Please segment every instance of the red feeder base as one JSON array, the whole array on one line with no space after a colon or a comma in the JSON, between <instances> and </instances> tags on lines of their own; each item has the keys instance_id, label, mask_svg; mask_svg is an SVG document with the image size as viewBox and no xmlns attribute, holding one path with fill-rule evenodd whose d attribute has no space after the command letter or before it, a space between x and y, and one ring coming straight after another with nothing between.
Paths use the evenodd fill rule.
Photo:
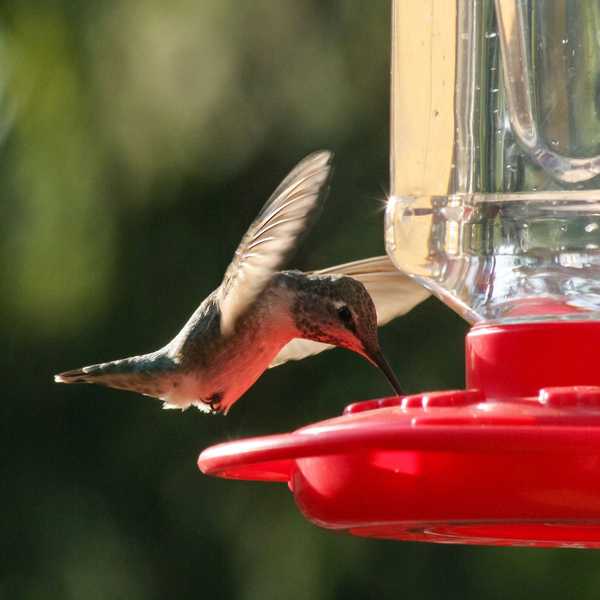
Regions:
<instances>
[{"instance_id":1,"label":"red feeder base","mask_svg":"<svg viewBox=\"0 0 600 600\"><path fill-rule=\"evenodd\" d=\"M235 479L287 482L303 515L319 526L368 537L450 543L551 547L600 547L600 375L595 350L600 347L600 322L558 322L475 327L467 337L467 390L436 392L361 402L347 407L343 416L311 425L291 433L236 441L207 448L197 462L204 473Z\"/></svg>"}]
</instances>

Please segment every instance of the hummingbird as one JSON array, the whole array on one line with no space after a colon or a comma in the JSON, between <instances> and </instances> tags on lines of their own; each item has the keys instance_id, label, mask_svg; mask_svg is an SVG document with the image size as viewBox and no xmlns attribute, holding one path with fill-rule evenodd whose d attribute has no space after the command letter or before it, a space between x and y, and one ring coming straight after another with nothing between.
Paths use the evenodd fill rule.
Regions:
<instances>
[{"instance_id":1,"label":"hummingbird","mask_svg":"<svg viewBox=\"0 0 600 600\"><path fill-rule=\"evenodd\" d=\"M387 256L378 256L312 272L281 270L322 207L331 179L333 154L328 151L318 151L304 158L287 176L272 194L242 239L220 285L201 303L178 334L158 351L66 371L55 376L55 381L62 383L92 383L135 392L160 399L164 407L184 409L194 405L203 412L226 414L234 403L251 387L267 368L303 358L336 346L348 349L362 356L382 371L397 394L402 394L399 382L380 349L377 327L410 310L430 293L398 271Z\"/></svg>"}]
</instances>

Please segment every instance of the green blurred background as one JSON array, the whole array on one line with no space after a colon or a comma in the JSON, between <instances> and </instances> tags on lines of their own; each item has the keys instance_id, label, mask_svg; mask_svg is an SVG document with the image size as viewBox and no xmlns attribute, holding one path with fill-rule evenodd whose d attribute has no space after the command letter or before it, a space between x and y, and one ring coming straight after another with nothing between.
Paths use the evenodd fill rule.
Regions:
<instances>
[{"instance_id":1,"label":"green blurred background","mask_svg":"<svg viewBox=\"0 0 600 600\"><path fill-rule=\"evenodd\" d=\"M335 351L267 372L225 418L161 410L159 402L133 394L89 386L57 386L51 376L61 370L157 348L170 339L203 297L217 285L241 236L268 195L297 160L318 147L336 151L336 173L326 211L292 263L295 268L318 268L383 252L382 204L388 180L389 3L333 0L135 0L11 2L0 5L1 269L0 319L3 340L2 467L0 597L9 599L306 598L527 598L531 596L596 598L600 579L596 552L472 548L363 540L326 532L302 520L285 486L233 482L203 477L195 466L198 453L206 446L238 437L284 431L340 413L346 403L389 393L385 380L363 360L345 351ZM430 300L382 331L382 343L407 391L463 386L462 340L467 325L437 301Z\"/></svg>"}]
</instances>

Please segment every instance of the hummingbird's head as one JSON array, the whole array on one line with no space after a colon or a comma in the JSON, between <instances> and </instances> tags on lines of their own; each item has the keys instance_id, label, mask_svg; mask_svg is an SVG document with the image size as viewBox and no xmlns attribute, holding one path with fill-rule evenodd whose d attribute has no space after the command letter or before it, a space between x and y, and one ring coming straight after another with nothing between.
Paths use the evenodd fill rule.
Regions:
<instances>
[{"instance_id":1,"label":"hummingbird's head","mask_svg":"<svg viewBox=\"0 0 600 600\"><path fill-rule=\"evenodd\" d=\"M298 293L293 309L293 317L300 337L345 348L361 355L383 372L396 392L402 394L397 378L389 366L381 350L378 339L377 312L371 297L362 283L348 276L313 275L308 277L308 283Z\"/></svg>"}]
</instances>

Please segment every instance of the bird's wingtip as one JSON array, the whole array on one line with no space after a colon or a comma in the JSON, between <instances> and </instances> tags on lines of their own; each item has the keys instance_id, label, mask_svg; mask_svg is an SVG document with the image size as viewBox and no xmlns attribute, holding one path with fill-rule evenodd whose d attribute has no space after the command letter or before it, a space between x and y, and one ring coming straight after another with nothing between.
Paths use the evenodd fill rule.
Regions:
<instances>
[{"instance_id":1,"label":"bird's wingtip","mask_svg":"<svg viewBox=\"0 0 600 600\"><path fill-rule=\"evenodd\" d=\"M322 149L316 151L312 153L309 157L320 160L325 164L330 165L332 164L335 157L335 155L333 151L326 149Z\"/></svg>"},{"instance_id":2,"label":"bird's wingtip","mask_svg":"<svg viewBox=\"0 0 600 600\"><path fill-rule=\"evenodd\" d=\"M54 375L54 382L57 383L65 383L65 379L63 378L61 374L58 374Z\"/></svg>"}]
</instances>

